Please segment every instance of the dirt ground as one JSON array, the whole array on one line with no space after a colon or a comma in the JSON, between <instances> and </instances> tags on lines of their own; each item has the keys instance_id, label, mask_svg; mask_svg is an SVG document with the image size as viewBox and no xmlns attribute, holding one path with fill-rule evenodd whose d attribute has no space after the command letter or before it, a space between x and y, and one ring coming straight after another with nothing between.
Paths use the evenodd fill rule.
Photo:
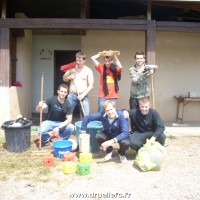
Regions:
<instances>
[{"instance_id":1,"label":"dirt ground","mask_svg":"<svg viewBox=\"0 0 200 200\"><path fill-rule=\"evenodd\" d=\"M62 161L57 160L56 167L51 168L52 178L46 182L38 182L27 180L16 180L16 177L11 174L9 175L9 179L5 181L0 180L0 199L5 200L37 200L84 199L102 200L115 199L156 200L200 200L200 194L200 137L180 137L173 139L167 139L166 144L167 153L163 161L162 166L160 171L141 172L134 166L133 161L134 155L132 149L127 152L128 163L122 164L120 163L116 151L112 160L107 162L103 161L104 154L102 152L98 154L94 155L91 165L91 170L90 174L83 176L76 174L69 174L67 175L62 172Z\"/></svg>"}]
</instances>

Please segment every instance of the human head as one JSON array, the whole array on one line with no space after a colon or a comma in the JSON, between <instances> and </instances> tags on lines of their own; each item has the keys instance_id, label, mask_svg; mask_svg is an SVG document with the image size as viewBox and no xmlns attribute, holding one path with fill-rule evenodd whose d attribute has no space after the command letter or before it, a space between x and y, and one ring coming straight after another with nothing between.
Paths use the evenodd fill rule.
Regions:
<instances>
[{"instance_id":1,"label":"human head","mask_svg":"<svg viewBox=\"0 0 200 200\"><path fill-rule=\"evenodd\" d=\"M116 116L116 107L115 103L110 100L106 100L103 104L104 111L108 117L110 119L114 119Z\"/></svg>"},{"instance_id":2,"label":"human head","mask_svg":"<svg viewBox=\"0 0 200 200\"><path fill-rule=\"evenodd\" d=\"M138 66L142 66L145 62L145 55L143 51L140 50L136 52L134 57L136 62L137 67Z\"/></svg>"},{"instance_id":3,"label":"human head","mask_svg":"<svg viewBox=\"0 0 200 200\"><path fill-rule=\"evenodd\" d=\"M86 60L86 55L82 52L78 52L76 55L76 62L78 66L83 66Z\"/></svg>"},{"instance_id":4,"label":"human head","mask_svg":"<svg viewBox=\"0 0 200 200\"><path fill-rule=\"evenodd\" d=\"M58 87L57 91L58 97L58 98L63 99L65 99L68 94L68 86L65 84L60 84Z\"/></svg>"},{"instance_id":5,"label":"human head","mask_svg":"<svg viewBox=\"0 0 200 200\"><path fill-rule=\"evenodd\" d=\"M139 106L140 110L143 115L147 115L149 112L150 105L150 101L148 97L144 97L140 99L139 100Z\"/></svg>"},{"instance_id":6,"label":"human head","mask_svg":"<svg viewBox=\"0 0 200 200\"><path fill-rule=\"evenodd\" d=\"M113 60L112 56L105 56L104 59L105 66L109 68L113 62Z\"/></svg>"}]
</instances>

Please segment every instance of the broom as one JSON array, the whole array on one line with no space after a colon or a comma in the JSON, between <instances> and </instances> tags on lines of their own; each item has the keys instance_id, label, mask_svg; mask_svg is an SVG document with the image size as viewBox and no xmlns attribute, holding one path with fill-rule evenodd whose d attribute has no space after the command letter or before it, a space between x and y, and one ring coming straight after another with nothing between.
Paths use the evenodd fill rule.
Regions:
<instances>
[{"instance_id":1,"label":"broom","mask_svg":"<svg viewBox=\"0 0 200 200\"><path fill-rule=\"evenodd\" d=\"M32 151L31 153L34 155L41 155L46 154L52 152L48 150L42 150L41 152L41 147L42 139L41 137L42 133L41 135L42 125L42 107L40 110L40 128L39 143L39 151ZM43 92L44 78L44 74L42 71L41 82L41 88L40 101L43 101Z\"/></svg>"}]
</instances>

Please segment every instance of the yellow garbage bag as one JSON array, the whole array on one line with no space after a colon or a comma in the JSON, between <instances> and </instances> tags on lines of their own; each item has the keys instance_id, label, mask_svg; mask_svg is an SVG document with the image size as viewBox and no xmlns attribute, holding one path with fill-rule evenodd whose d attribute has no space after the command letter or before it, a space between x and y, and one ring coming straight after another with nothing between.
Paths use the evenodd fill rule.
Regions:
<instances>
[{"instance_id":1,"label":"yellow garbage bag","mask_svg":"<svg viewBox=\"0 0 200 200\"><path fill-rule=\"evenodd\" d=\"M165 153L166 151L165 147L160 144L159 142L155 142L154 144L151 144L150 140L148 138L147 140L143 147L139 149L139 150L134 162L136 166L138 166L142 171L159 170L160 170L162 161Z\"/></svg>"}]
</instances>

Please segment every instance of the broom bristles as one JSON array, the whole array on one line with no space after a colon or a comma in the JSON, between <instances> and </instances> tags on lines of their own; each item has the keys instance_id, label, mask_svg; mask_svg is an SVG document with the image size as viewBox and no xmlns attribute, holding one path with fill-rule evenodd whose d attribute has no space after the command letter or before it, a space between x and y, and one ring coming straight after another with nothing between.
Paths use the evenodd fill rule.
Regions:
<instances>
[{"instance_id":1,"label":"broom bristles","mask_svg":"<svg viewBox=\"0 0 200 200\"><path fill-rule=\"evenodd\" d=\"M60 67L60 70L63 71L67 71L68 70L76 67L76 61L70 63L69 64L63 65Z\"/></svg>"}]
</instances>

